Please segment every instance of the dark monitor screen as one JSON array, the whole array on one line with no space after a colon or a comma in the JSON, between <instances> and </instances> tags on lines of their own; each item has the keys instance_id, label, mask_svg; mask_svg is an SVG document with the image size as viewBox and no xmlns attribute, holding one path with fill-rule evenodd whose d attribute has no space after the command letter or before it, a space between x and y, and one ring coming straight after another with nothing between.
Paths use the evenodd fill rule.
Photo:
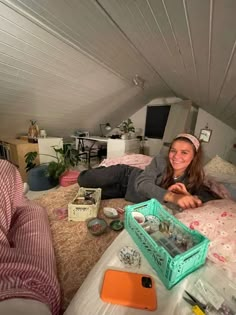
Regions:
<instances>
[{"instance_id":1,"label":"dark monitor screen","mask_svg":"<svg viewBox=\"0 0 236 315\"><path fill-rule=\"evenodd\" d=\"M171 106L169 105L165 105L161 106L147 106L146 120L145 129L145 137L151 138L162 139L163 137Z\"/></svg>"}]
</instances>

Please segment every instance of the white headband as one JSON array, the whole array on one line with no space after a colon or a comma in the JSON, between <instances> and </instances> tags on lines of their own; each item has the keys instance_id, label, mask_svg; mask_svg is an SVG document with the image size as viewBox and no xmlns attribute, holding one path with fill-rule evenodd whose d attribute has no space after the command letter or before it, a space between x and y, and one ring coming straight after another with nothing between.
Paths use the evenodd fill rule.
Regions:
<instances>
[{"instance_id":1,"label":"white headband","mask_svg":"<svg viewBox=\"0 0 236 315\"><path fill-rule=\"evenodd\" d=\"M186 138L191 141L191 142L194 146L196 150L197 151L198 151L200 144L199 140L194 136L190 134L184 133L180 133L182 134L177 135L175 139L177 139L181 137Z\"/></svg>"}]
</instances>

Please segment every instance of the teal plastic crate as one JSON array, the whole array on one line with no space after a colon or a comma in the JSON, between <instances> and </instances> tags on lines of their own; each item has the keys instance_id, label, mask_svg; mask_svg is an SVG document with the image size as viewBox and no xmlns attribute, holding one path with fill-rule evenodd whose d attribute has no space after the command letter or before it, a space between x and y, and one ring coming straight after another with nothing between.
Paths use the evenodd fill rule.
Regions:
<instances>
[{"instance_id":1,"label":"teal plastic crate","mask_svg":"<svg viewBox=\"0 0 236 315\"><path fill-rule=\"evenodd\" d=\"M161 280L167 289L171 288L186 276L198 268L205 263L209 243L209 239L204 236L197 231L190 229L169 213L168 213L156 199L152 199L148 201L133 205L126 206L125 217L125 227L130 235ZM136 211L141 212L144 216L151 215L158 217L160 221L166 221L172 223L194 239L196 244L191 248L184 252L174 257L171 256L163 247L159 246L134 218L132 215L132 211Z\"/></svg>"}]
</instances>

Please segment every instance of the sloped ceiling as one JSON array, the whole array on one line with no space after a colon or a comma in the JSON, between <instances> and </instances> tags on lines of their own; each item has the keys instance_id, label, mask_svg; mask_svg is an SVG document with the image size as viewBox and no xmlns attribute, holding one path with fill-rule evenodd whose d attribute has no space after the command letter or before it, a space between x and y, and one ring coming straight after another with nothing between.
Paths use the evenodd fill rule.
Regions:
<instances>
[{"instance_id":1,"label":"sloped ceiling","mask_svg":"<svg viewBox=\"0 0 236 315\"><path fill-rule=\"evenodd\" d=\"M109 122L114 126L135 112L153 98L175 96L186 99L191 99L195 105L200 107L236 130L236 96L235 87L236 75L235 54L236 22L236 0L69 0L2 0L0 6L0 135L13 135L27 132L30 119L37 120L40 127L46 129L49 135L68 136L76 129L85 129L97 134L99 124ZM135 85L132 80L137 74L145 80L144 88Z\"/></svg>"}]
</instances>

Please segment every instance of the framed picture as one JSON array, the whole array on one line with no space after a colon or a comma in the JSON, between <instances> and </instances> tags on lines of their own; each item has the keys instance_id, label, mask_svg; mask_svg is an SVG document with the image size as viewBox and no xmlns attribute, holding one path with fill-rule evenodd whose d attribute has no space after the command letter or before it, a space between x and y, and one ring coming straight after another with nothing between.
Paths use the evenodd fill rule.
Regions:
<instances>
[{"instance_id":1,"label":"framed picture","mask_svg":"<svg viewBox=\"0 0 236 315\"><path fill-rule=\"evenodd\" d=\"M208 129L201 129L200 132L199 140L203 142L208 142L210 141L211 133L212 135L212 130Z\"/></svg>"}]
</instances>

